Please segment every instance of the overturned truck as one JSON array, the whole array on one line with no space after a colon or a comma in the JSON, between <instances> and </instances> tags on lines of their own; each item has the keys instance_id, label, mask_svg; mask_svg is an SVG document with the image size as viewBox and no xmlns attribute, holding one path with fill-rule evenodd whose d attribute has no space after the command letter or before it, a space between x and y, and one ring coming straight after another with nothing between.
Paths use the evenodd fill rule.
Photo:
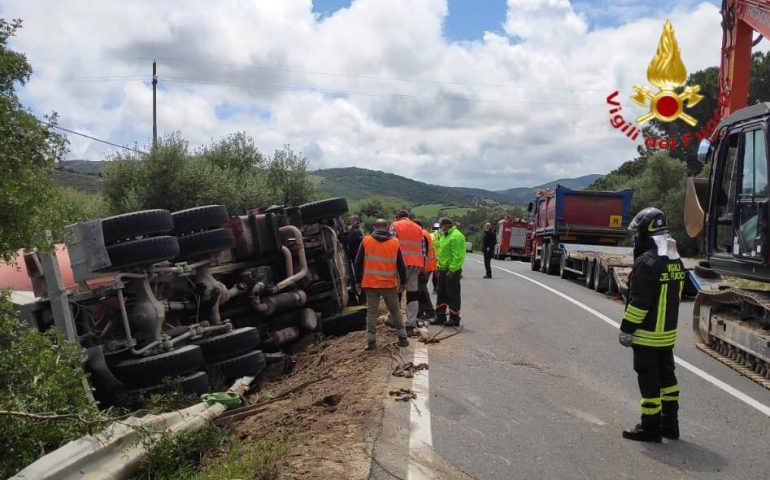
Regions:
<instances>
[{"instance_id":1,"label":"overturned truck","mask_svg":"<svg viewBox=\"0 0 770 480\"><path fill-rule=\"evenodd\" d=\"M37 329L59 328L66 337L87 349L86 365L97 400L106 406L136 395L160 391L169 386L169 378L185 392L202 393L240 376L260 374L272 353L310 332L340 333L363 327L365 313L358 303L351 277L351 263L337 237L344 227L338 217L348 211L347 201L340 197L289 208L274 206L231 217L223 205L208 205L172 213L166 210L145 210L68 226L64 235L77 289L64 289L56 260L49 254L29 253L24 260L38 299L21 307L24 318Z\"/></svg>"}]
</instances>

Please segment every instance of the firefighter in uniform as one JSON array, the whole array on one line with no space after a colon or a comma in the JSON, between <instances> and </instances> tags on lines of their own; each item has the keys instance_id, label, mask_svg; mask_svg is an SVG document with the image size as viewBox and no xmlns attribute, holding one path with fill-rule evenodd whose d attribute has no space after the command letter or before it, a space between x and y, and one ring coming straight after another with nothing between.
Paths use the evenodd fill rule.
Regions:
<instances>
[{"instance_id":1,"label":"firefighter in uniform","mask_svg":"<svg viewBox=\"0 0 770 480\"><path fill-rule=\"evenodd\" d=\"M676 249L676 242L670 237L664 213L656 208L646 208L637 214L627 228L634 239L634 264L629 280L628 300L618 339L622 345L633 349L633 365L638 377L638 382L641 393L641 422L632 429L623 431L623 438L637 441L660 442L662 438L679 439L678 414L679 388L676 380L673 350L676 340L679 305L684 285L686 271Z\"/></svg>"},{"instance_id":2,"label":"firefighter in uniform","mask_svg":"<svg viewBox=\"0 0 770 480\"><path fill-rule=\"evenodd\" d=\"M427 250L421 227L411 220L407 211L402 210L398 213L396 221L392 224L391 231L399 241L407 272L406 285L406 317L405 327L410 334L416 325L419 307L418 278L424 267L426 251Z\"/></svg>"},{"instance_id":3,"label":"firefighter in uniform","mask_svg":"<svg viewBox=\"0 0 770 480\"><path fill-rule=\"evenodd\" d=\"M444 218L440 222L440 226L443 236L439 242L438 255L438 267L439 271L438 284L438 291L436 305L436 320L429 322L434 325L460 326L461 293L460 282L466 250L464 235L460 232L450 219ZM450 313L447 321L447 309Z\"/></svg>"},{"instance_id":4,"label":"firefighter in uniform","mask_svg":"<svg viewBox=\"0 0 770 480\"><path fill-rule=\"evenodd\" d=\"M402 290L406 280L406 269L399 245L399 241L388 232L388 222L384 219L379 219L375 221L373 234L364 237L357 255L354 268L358 293L365 292L367 301L367 328L368 334L366 350L374 350L376 346L376 323L378 316L380 298L383 298L398 334L398 346L403 347L408 346L407 334L404 327L397 292Z\"/></svg>"}]
</instances>

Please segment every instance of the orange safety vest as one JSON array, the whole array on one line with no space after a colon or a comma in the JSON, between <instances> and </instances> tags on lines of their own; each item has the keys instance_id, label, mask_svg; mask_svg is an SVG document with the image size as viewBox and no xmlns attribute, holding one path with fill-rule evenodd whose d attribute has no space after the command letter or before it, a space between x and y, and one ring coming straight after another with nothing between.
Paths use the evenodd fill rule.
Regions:
<instances>
[{"instance_id":1,"label":"orange safety vest","mask_svg":"<svg viewBox=\"0 0 770 480\"><path fill-rule=\"evenodd\" d=\"M409 219L402 219L393 222L392 226L400 243L402 255L406 266L410 266L423 268L425 263L422 247L422 243L423 235L421 227Z\"/></svg>"},{"instance_id":2,"label":"orange safety vest","mask_svg":"<svg viewBox=\"0 0 770 480\"><path fill-rule=\"evenodd\" d=\"M432 272L436 270L437 266L437 259L435 254L434 245L433 239L431 235L427 230L423 229L423 235L427 242L428 248L427 255L425 261L425 270L428 272Z\"/></svg>"},{"instance_id":3,"label":"orange safety vest","mask_svg":"<svg viewBox=\"0 0 770 480\"><path fill-rule=\"evenodd\" d=\"M399 279L398 274L397 259L399 248L399 239L393 238L384 241L380 241L375 239L369 235L363 238L362 245L364 252L363 278L361 284L362 288L397 288Z\"/></svg>"}]
</instances>

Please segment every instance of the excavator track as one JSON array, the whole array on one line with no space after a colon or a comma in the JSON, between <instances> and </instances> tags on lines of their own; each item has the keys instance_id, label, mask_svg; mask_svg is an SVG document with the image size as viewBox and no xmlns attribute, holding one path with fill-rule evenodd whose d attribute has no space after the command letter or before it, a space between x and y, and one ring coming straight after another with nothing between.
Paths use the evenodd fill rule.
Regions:
<instances>
[{"instance_id":1,"label":"excavator track","mask_svg":"<svg viewBox=\"0 0 770 480\"><path fill-rule=\"evenodd\" d=\"M770 331L762 327L756 316L770 316L770 293L753 291L735 288L727 288L716 291L700 291L696 299L693 311L693 326L696 348L727 365L763 387L770 389Z\"/></svg>"},{"instance_id":2,"label":"excavator track","mask_svg":"<svg viewBox=\"0 0 770 480\"><path fill-rule=\"evenodd\" d=\"M739 373L764 387L770 390L770 380L767 376L766 372L763 376L761 365L759 368L759 373L755 370L757 367L752 368L750 365L746 365L742 362L734 360L723 342L719 342L719 351L713 349L709 346L701 342L696 342L696 347L708 355L731 367ZM727 354L720 353L725 351Z\"/></svg>"}]
</instances>

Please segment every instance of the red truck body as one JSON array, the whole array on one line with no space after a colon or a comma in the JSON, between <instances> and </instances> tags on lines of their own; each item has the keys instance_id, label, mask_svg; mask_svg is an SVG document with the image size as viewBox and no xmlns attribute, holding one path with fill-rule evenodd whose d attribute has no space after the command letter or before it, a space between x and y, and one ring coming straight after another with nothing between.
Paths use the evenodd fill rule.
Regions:
<instances>
[{"instance_id":1,"label":"red truck body","mask_svg":"<svg viewBox=\"0 0 770 480\"><path fill-rule=\"evenodd\" d=\"M531 254L533 224L523 219L509 217L498 222L496 228L496 233L497 241L493 256L497 259L503 259L507 258L516 259L523 259L528 261Z\"/></svg>"},{"instance_id":2,"label":"red truck body","mask_svg":"<svg viewBox=\"0 0 770 480\"><path fill-rule=\"evenodd\" d=\"M630 213L632 190L614 192L606 191L591 191L573 190L559 185L554 190L541 192L534 203L534 230L532 234L533 243L532 268L554 274L558 270L562 254L561 244L616 245L627 236L625 228L630 220Z\"/></svg>"}]
</instances>

